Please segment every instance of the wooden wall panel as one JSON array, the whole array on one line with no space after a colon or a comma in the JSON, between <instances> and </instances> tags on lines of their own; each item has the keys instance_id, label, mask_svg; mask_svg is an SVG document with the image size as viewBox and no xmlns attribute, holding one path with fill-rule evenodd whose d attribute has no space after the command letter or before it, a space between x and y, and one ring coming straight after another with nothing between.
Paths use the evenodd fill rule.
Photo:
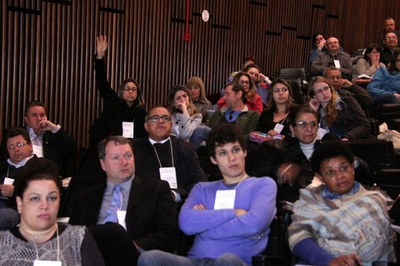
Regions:
<instances>
[{"instance_id":1,"label":"wooden wall panel","mask_svg":"<svg viewBox=\"0 0 400 266\"><path fill-rule=\"evenodd\" d=\"M240 68L242 58L250 53L254 55L263 72L270 76L276 76L280 68L308 66L308 53L312 47L311 34L317 30L328 36L337 36L342 46L350 53L372 41L376 41L382 30L383 18L393 15L400 23L400 18L391 12L400 8L399 1L313 0L217 0L190 0L189 18L186 22L186 0L152 0L148 1L132 0L7 0L1 2L0 65L0 139L5 128L23 124L23 113L26 103L33 100L39 100L47 103L49 118L55 122L60 123L77 142L80 148L88 145L88 129L102 109L102 102L97 92L94 77L95 37L99 34L107 34L110 46L105 58L108 78L112 87L116 90L122 80L129 77L135 78L143 89L147 107L165 103L169 88L173 85L184 84L188 78L195 75L204 79L208 94L218 94L229 73ZM206 23L201 20L201 12L205 9L210 12L210 20ZM191 41L183 41L187 21Z\"/></svg>"}]
</instances>

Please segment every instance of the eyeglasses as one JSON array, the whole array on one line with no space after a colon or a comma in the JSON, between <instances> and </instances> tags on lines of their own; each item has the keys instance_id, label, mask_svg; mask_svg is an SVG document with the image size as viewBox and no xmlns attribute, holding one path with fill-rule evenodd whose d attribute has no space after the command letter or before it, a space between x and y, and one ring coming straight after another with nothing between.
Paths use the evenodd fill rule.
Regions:
<instances>
[{"instance_id":1,"label":"eyeglasses","mask_svg":"<svg viewBox=\"0 0 400 266\"><path fill-rule=\"evenodd\" d=\"M129 91L133 92L137 91L137 88L135 87L130 88L128 87L124 87L123 90L125 91Z\"/></svg>"},{"instance_id":2,"label":"eyeglasses","mask_svg":"<svg viewBox=\"0 0 400 266\"><path fill-rule=\"evenodd\" d=\"M312 128L316 128L318 126L318 122L316 121L307 122L305 121L298 121L300 122L296 122L296 124L299 128L304 129L308 127L309 125Z\"/></svg>"},{"instance_id":3,"label":"eyeglasses","mask_svg":"<svg viewBox=\"0 0 400 266\"><path fill-rule=\"evenodd\" d=\"M395 36L389 36L384 39L389 40L393 40L398 38Z\"/></svg>"},{"instance_id":4,"label":"eyeglasses","mask_svg":"<svg viewBox=\"0 0 400 266\"><path fill-rule=\"evenodd\" d=\"M320 94L324 92L326 92L331 89L329 88L331 87L327 86L322 88L321 88L317 90L314 90L315 94Z\"/></svg>"},{"instance_id":5,"label":"eyeglasses","mask_svg":"<svg viewBox=\"0 0 400 266\"><path fill-rule=\"evenodd\" d=\"M250 83L250 81L239 81L239 84L244 85L249 85Z\"/></svg>"},{"instance_id":6,"label":"eyeglasses","mask_svg":"<svg viewBox=\"0 0 400 266\"><path fill-rule=\"evenodd\" d=\"M333 80L337 79L336 80L342 79L342 77L340 76L328 76L327 79Z\"/></svg>"},{"instance_id":7,"label":"eyeglasses","mask_svg":"<svg viewBox=\"0 0 400 266\"><path fill-rule=\"evenodd\" d=\"M274 88L273 91L275 93L284 93L288 91L288 88L284 87L280 88Z\"/></svg>"},{"instance_id":8,"label":"eyeglasses","mask_svg":"<svg viewBox=\"0 0 400 266\"><path fill-rule=\"evenodd\" d=\"M340 174L342 174L350 172L351 168L350 164L343 164L345 165L341 165L338 169L330 169L322 173L322 176L328 178L328 179L332 179L337 176L338 172Z\"/></svg>"},{"instance_id":9,"label":"eyeglasses","mask_svg":"<svg viewBox=\"0 0 400 266\"><path fill-rule=\"evenodd\" d=\"M17 147L20 148L28 144L27 142L21 143L23 142L17 142L15 145L13 144L8 145L8 149L13 150Z\"/></svg>"},{"instance_id":10,"label":"eyeglasses","mask_svg":"<svg viewBox=\"0 0 400 266\"><path fill-rule=\"evenodd\" d=\"M171 116L165 115L161 116L157 115L155 115L150 117L145 121L149 121L155 123L159 121L161 118L163 121L164 122L170 122L171 120Z\"/></svg>"}]
</instances>

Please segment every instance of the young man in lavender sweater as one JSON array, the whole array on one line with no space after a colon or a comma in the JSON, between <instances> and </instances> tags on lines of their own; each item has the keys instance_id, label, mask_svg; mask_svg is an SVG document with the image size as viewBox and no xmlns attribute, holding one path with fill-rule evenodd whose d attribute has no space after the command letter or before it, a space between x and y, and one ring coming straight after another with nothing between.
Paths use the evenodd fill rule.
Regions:
<instances>
[{"instance_id":1,"label":"young man in lavender sweater","mask_svg":"<svg viewBox=\"0 0 400 266\"><path fill-rule=\"evenodd\" d=\"M269 226L276 212L275 204L277 188L275 183L270 177L257 178L248 176L245 171L246 144L243 135L234 125L219 125L210 132L207 141L207 147L211 161L219 167L224 180L212 182L201 182L195 185L180 212L179 219L180 229L186 234L195 236L194 243L186 257L179 256L165 252L154 250L142 253L138 262L138 266L159 265L250 265L252 256L260 254L265 248L268 242Z\"/></svg>"}]
</instances>

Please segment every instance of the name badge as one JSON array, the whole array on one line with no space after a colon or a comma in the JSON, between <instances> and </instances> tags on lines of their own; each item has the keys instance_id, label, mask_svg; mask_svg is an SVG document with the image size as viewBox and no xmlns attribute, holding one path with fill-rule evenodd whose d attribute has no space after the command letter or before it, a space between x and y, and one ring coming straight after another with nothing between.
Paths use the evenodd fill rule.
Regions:
<instances>
[{"instance_id":1,"label":"name badge","mask_svg":"<svg viewBox=\"0 0 400 266\"><path fill-rule=\"evenodd\" d=\"M175 167L161 167L163 168L159 168L159 171L161 180L167 181L168 182L171 189L175 189L178 188L177 183L177 179L176 174Z\"/></svg>"},{"instance_id":2,"label":"name badge","mask_svg":"<svg viewBox=\"0 0 400 266\"><path fill-rule=\"evenodd\" d=\"M340 61L338 60L334 60L334 64L336 68L341 68L340 63Z\"/></svg>"},{"instance_id":3,"label":"name badge","mask_svg":"<svg viewBox=\"0 0 400 266\"><path fill-rule=\"evenodd\" d=\"M4 179L4 183L2 184L7 185L13 185L14 181L14 179L6 177Z\"/></svg>"},{"instance_id":4,"label":"name badge","mask_svg":"<svg viewBox=\"0 0 400 266\"><path fill-rule=\"evenodd\" d=\"M317 140L321 140L326 133L328 133L328 130L327 130L323 128L319 128L317 132L316 140L317 138Z\"/></svg>"},{"instance_id":5,"label":"name badge","mask_svg":"<svg viewBox=\"0 0 400 266\"><path fill-rule=\"evenodd\" d=\"M33 266L62 266L62 265L61 261L56 261L34 260Z\"/></svg>"},{"instance_id":6,"label":"name badge","mask_svg":"<svg viewBox=\"0 0 400 266\"><path fill-rule=\"evenodd\" d=\"M123 136L123 137L128 138L134 138L134 123L132 122L122 122Z\"/></svg>"},{"instance_id":7,"label":"name badge","mask_svg":"<svg viewBox=\"0 0 400 266\"><path fill-rule=\"evenodd\" d=\"M32 148L33 152L37 157L42 158L44 157L43 148L42 146L32 145Z\"/></svg>"},{"instance_id":8,"label":"name badge","mask_svg":"<svg viewBox=\"0 0 400 266\"><path fill-rule=\"evenodd\" d=\"M279 134L280 134L284 127L282 124L277 123L274 128L274 132L275 131Z\"/></svg>"},{"instance_id":9,"label":"name badge","mask_svg":"<svg viewBox=\"0 0 400 266\"><path fill-rule=\"evenodd\" d=\"M235 200L236 190L217 190L215 199L214 208L215 210L222 209L234 209L234 204Z\"/></svg>"},{"instance_id":10,"label":"name badge","mask_svg":"<svg viewBox=\"0 0 400 266\"><path fill-rule=\"evenodd\" d=\"M123 227L124 227L125 230L127 230L126 225L126 220L125 222L126 216L126 211L118 210L117 209L117 214L118 224L119 224Z\"/></svg>"}]
</instances>

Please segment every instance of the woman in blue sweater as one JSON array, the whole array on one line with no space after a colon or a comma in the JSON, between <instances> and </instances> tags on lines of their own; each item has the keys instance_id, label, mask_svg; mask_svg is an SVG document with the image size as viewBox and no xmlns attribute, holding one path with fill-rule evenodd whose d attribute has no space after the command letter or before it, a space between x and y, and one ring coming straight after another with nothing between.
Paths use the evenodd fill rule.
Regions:
<instances>
[{"instance_id":1,"label":"woman in blue sweater","mask_svg":"<svg viewBox=\"0 0 400 266\"><path fill-rule=\"evenodd\" d=\"M368 85L367 88L373 99L375 104L396 103L400 103L400 49L396 49L394 53L391 61L387 69L383 67L378 68L372 80Z\"/></svg>"}]
</instances>

